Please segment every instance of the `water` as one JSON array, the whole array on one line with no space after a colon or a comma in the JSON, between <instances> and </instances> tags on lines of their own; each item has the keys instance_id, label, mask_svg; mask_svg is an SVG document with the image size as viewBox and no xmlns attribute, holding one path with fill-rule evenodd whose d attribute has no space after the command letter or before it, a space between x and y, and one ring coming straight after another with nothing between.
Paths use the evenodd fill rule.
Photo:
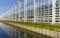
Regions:
<instances>
[{"instance_id":1,"label":"water","mask_svg":"<svg viewBox=\"0 0 60 38\"><path fill-rule=\"evenodd\" d=\"M8 34L0 27L0 38L9 38Z\"/></svg>"},{"instance_id":2,"label":"water","mask_svg":"<svg viewBox=\"0 0 60 38\"><path fill-rule=\"evenodd\" d=\"M52 38L44 35L38 34L36 34L36 33L25 29L19 28L19 30L17 29L18 27L17 28L8 24L0 23L0 38Z\"/></svg>"},{"instance_id":3,"label":"water","mask_svg":"<svg viewBox=\"0 0 60 38\"><path fill-rule=\"evenodd\" d=\"M16 29L6 24L2 23L0 23L0 38L24 38L24 32L19 31Z\"/></svg>"}]
</instances>

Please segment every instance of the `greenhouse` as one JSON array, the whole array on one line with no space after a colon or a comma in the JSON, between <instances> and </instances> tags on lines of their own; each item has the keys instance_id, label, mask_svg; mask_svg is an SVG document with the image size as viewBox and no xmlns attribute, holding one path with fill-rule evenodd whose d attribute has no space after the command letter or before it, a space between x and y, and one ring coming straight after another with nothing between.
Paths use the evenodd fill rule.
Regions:
<instances>
[{"instance_id":1,"label":"greenhouse","mask_svg":"<svg viewBox=\"0 0 60 38\"><path fill-rule=\"evenodd\" d=\"M1 15L1 19L4 20L14 21L25 22L34 22L45 23L49 23L53 24L56 23L60 23L60 12L59 14L60 10L59 12L60 8L59 10L60 6L59 3L60 5L60 0L18 0L6 10L5 9L4 14Z\"/></svg>"}]
</instances>

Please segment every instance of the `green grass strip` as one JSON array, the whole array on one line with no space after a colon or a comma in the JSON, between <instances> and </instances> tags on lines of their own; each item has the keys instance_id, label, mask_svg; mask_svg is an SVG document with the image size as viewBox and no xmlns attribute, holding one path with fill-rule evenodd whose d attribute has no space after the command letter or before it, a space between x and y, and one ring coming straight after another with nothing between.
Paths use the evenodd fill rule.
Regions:
<instances>
[{"instance_id":1,"label":"green grass strip","mask_svg":"<svg viewBox=\"0 0 60 38\"><path fill-rule=\"evenodd\" d=\"M20 24L27 26L32 26L33 27L45 29L49 30L60 31L60 24L56 25L49 24L39 23L27 22L22 22L10 21L4 21L6 20L2 21L3 22L9 22L13 23Z\"/></svg>"}]
</instances>

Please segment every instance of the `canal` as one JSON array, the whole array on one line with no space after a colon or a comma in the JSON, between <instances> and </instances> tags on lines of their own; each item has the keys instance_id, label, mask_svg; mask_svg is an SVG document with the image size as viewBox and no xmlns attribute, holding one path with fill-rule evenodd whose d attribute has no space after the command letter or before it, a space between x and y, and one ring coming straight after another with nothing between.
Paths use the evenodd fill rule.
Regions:
<instances>
[{"instance_id":1,"label":"canal","mask_svg":"<svg viewBox=\"0 0 60 38\"><path fill-rule=\"evenodd\" d=\"M2 24L0 22L0 38L9 38L8 34L1 28Z\"/></svg>"},{"instance_id":2,"label":"canal","mask_svg":"<svg viewBox=\"0 0 60 38\"><path fill-rule=\"evenodd\" d=\"M40 34L35 33L28 30L22 29L24 28L19 28L19 29L15 27L4 23L0 23L0 38L53 38L51 37Z\"/></svg>"}]
</instances>

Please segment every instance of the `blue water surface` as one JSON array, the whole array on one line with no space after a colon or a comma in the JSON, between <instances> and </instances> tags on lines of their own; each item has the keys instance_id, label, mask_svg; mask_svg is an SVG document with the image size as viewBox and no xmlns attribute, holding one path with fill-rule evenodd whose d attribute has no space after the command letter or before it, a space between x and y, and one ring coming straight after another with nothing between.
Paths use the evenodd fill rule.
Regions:
<instances>
[{"instance_id":1,"label":"blue water surface","mask_svg":"<svg viewBox=\"0 0 60 38\"><path fill-rule=\"evenodd\" d=\"M0 27L0 38L9 38L9 37L5 31Z\"/></svg>"}]
</instances>

